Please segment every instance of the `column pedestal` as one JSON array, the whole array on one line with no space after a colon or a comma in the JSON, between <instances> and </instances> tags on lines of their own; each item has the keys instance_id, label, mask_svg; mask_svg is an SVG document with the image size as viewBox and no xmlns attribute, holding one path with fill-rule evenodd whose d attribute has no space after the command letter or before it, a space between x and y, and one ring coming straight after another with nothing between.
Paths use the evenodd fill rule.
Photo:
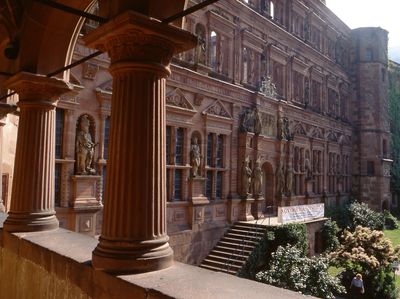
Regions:
<instances>
[{"instance_id":1,"label":"column pedestal","mask_svg":"<svg viewBox=\"0 0 400 299\"><path fill-rule=\"evenodd\" d=\"M70 90L69 85L61 80L33 74L21 72L10 78L5 84L9 89L16 90L19 95L20 114L17 141L11 203L10 211L4 225L4 229L9 232L40 231L58 228L58 221L55 215L54 202L55 136L55 117L56 97Z\"/></svg>"},{"instance_id":2,"label":"column pedestal","mask_svg":"<svg viewBox=\"0 0 400 299\"><path fill-rule=\"evenodd\" d=\"M240 221L250 221L254 220L254 218L252 214L252 205L255 199L249 198L241 201L240 206L241 204L241 208L239 218Z\"/></svg>"},{"instance_id":3,"label":"column pedestal","mask_svg":"<svg viewBox=\"0 0 400 299\"><path fill-rule=\"evenodd\" d=\"M252 214L256 220L262 217L263 216L263 212L265 205L265 201L263 197L258 197L258 198L254 200L254 202L252 206Z\"/></svg>"},{"instance_id":4,"label":"column pedestal","mask_svg":"<svg viewBox=\"0 0 400 299\"><path fill-rule=\"evenodd\" d=\"M144 272L162 269L171 266L173 259L173 253L168 243L166 228L166 197L165 104L166 77L170 74L169 64L174 54L192 48L196 42L195 37L187 32L137 13L129 11L118 16L114 19L89 33L84 39L87 46L107 51L111 59L110 71L113 78L112 108L111 113L109 157L107 163L107 172L102 231L98 246L94 249L92 263L95 268L114 273L127 273Z\"/></svg>"}]
</instances>

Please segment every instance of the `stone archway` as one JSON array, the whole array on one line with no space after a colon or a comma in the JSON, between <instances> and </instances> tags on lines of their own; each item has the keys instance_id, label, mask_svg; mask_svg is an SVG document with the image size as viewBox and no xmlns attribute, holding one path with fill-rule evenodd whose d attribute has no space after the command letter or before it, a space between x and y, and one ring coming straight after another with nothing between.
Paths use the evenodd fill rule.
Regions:
<instances>
[{"instance_id":1,"label":"stone archway","mask_svg":"<svg viewBox=\"0 0 400 299\"><path fill-rule=\"evenodd\" d=\"M274 209L276 204L274 199L275 187L275 178L273 168L271 164L272 163L266 162L262 165L263 175L263 191L265 198L266 208L271 205ZM266 212L269 212L273 210L271 210L266 210Z\"/></svg>"}]
</instances>

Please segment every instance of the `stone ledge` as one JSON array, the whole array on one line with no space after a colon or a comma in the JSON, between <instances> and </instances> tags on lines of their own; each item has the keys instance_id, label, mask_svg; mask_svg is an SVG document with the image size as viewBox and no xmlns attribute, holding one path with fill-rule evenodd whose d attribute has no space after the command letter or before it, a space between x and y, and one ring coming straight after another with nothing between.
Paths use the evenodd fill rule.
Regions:
<instances>
[{"instance_id":1,"label":"stone ledge","mask_svg":"<svg viewBox=\"0 0 400 299\"><path fill-rule=\"evenodd\" d=\"M41 286L46 285L46 294L40 298L52 298L50 294L66 292L60 288L73 288L79 291L86 298L221 298L259 298L261 294L268 294L268 298L291 299L307 297L297 293L229 275L175 262L174 266L164 270L142 274L114 276L101 271L94 270L91 265L91 254L97 243L96 239L62 229L46 232L24 233L7 233L2 230L2 220L0 220L0 259L0 265L5 266L0 269L0 276L6 277L10 280L3 284L0 282L0 293L9 294L8 298L16 298L15 294L27 296L32 290L25 288L19 283L30 277L38 277L36 284ZM14 279L5 265L6 263L16 265L14 269L18 274L13 273ZM63 298L74 298L71 293ZM26 274L27 263L31 272ZM5 218L0 215L0 219ZM21 277L25 273L26 277Z\"/></svg>"}]
</instances>

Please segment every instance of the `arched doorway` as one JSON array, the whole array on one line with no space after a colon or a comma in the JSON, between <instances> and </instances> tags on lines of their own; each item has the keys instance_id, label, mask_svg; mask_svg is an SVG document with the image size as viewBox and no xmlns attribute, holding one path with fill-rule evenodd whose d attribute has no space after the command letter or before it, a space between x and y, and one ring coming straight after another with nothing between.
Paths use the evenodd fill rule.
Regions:
<instances>
[{"instance_id":1,"label":"arched doorway","mask_svg":"<svg viewBox=\"0 0 400 299\"><path fill-rule=\"evenodd\" d=\"M265 198L266 207L266 211L265 212L269 213L275 210L274 192L275 180L274 172L271 163L267 162L266 162L262 165L263 175L263 191ZM274 207L272 208L267 208L269 207Z\"/></svg>"}]
</instances>

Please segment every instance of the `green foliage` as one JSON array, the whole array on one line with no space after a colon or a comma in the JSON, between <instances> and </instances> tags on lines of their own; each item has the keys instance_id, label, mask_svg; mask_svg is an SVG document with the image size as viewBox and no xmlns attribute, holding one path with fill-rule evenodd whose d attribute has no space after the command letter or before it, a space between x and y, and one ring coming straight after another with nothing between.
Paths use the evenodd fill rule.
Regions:
<instances>
[{"instance_id":1,"label":"green foliage","mask_svg":"<svg viewBox=\"0 0 400 299\"><path fill-rule=\"evenodd\" d=\"M267 268L273 252L280 246L292 245L297 247L302 253L304 257L308 251L308 242L306 226L305 224L287 224L279 226L273 227L271 226L250 256L246 263L239 272L239 276L251 279L255 279L256 273Z\"/></svg>"},{"instance_id":2,"label":"green foliage","mask_svg":"<svg viewBox=\"0 0 400 299\"><path fill-rule=\"evenodd\" d=\"M384 230L384 219L383 214L374 211L368 208L367 204L363 203L354 202L349 206L350 222L350 228L353 229L358 226L368 227L373 230Z\"/></svg>"},{"instance_id":3,"label":"green foliage","mask_svg":"<svg viewBox=\"0 0 400 299\"><path fill-rule=\"evenodd\" d=\"M396 193L400 193L400 91L396 90L391 86L389 93L389 110L391 133L391 146L393 162L391 166L391 190Z\"/></svg>"},{"instance_id":4,"label":"green foliage","mask_svg":"<svg viewBox=\"0 0 400 299\"><path fill-rule=\"evenodd\" d=\"M399 226L396 218L387 210L385 210L383 214L384 216L384 218L385 228L390 230L394 230L399 228Z\"/></svg>"},{"instance_id":5,"label":"green foliage","mask_svg":"<svg viewBox=\"0 0 400 299\"><path fill-rule=\"evenodd\" d=\"M342 283L349 288L352 277L357 273L363 274L366 293L365 298L396 298L391 295L396 294L395 279L391 270L391 266L394 261L399 259L400 255L400 247L394 247L390 241L384 235L382 231L372 230L365 227L357 226L354 232L344 231L340 247L334 252L329 255L337 266L347 269L342 275Z\"/></svg>"},{"instance_id":6,"label":"green foliage","mask_svg":"<svg viewBox=\"0 0 400 299\"><path fill-rule=\"evenodd\" d=\"M265 283L303 293L303 294L317 296L321 298L335 298L334 294L344 293L344 289L337 278L330 276L328 272L329 264L327 258L323 257L319 257L309 258L305 257L300 248L288 246L285 247L279 246L276 252L272 254L270 269L259 273L256 276L257 280Z\"/></svg>"},{"instance_id":7,"label":"green foliage","mask_svg":"<svg viewBox=\"0 0 400 299\"><path fill-rule=\"evenodd\" d=\"M322 242L323 250L327 252L330 252L336 249L340 245L339 241L338 236L340 230L336 222L331 220L327 220L322 226L321 230Z\"/></svg>"},{"instance_id":8,"label":"green foliage","mask_svg":"<svg viewBox=\"0 0 400 299\"><path fill-rule=\"evenodd\" d=\"M383 214L374 211L369 208L367 204L359 202L355 200L351 200L348 204L338 207L330 212L330 217L335 221L336 221L340 229L354 230L358 225L370 228L374 230L383 230L384 226L384 219Z\"/></svg>"}]
</instances>

